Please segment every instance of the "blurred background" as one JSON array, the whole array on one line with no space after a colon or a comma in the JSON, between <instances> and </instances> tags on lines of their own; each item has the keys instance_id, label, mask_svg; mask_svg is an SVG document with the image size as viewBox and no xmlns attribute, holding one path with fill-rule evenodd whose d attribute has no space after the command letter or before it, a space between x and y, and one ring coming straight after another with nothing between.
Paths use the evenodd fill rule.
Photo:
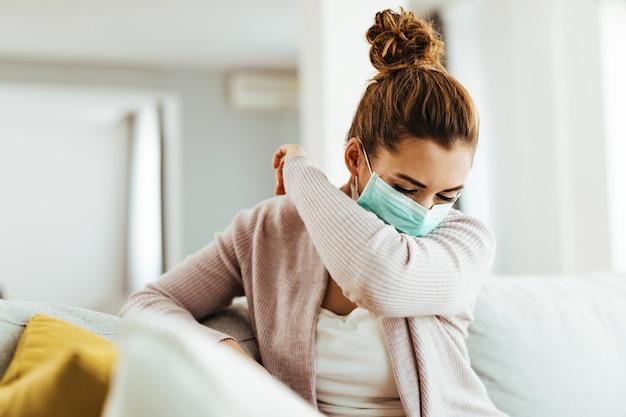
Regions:
<instances>
[{"instance_id":1,"label":"blurred background","mask_svg":"<svg viewBox=\"0 0 626 417\"><path fill-rule=\"evenodd\" d=\"M84 1L2 0L0 6L0 289L4 298L64 303L115 313L127 296L208 243L239 211L273 195L274 179L270 161L274 151L282 143L302 143L334 184L341 185L349 176L343 164L343 144L355 107L372 72L364 35L378 9L403 7L434 19L443 33L448 52L447 67L472 93L481 114L481 142L461 203L463 210L486 221L496 233L498 249L493 272L506 274L626 271L626 192L626 130L623 120L626 114L626 0L429 0L425 1L347 0L232 0L225 3L211 0L134 0Z\"/></svg>"}]
</instances>

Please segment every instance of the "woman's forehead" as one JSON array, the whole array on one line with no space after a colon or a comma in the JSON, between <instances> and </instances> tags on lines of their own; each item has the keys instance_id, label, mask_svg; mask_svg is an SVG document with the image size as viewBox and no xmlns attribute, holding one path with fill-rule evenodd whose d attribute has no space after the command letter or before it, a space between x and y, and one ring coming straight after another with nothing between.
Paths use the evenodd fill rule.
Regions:
<instances>
[{"instance_id":1,"label":"woman's forehead","mask_svg":"<svg viewBox=\"0 0 626 417\"><path fill-rule=\"evenodd\" d=\"M471 168L473 156L473 150L462 144L456 145L451 148L445 148L431 140L423 139L409 139L401 141L395 151L389 151L385 149L379 149L375 158L375 170L384 170L386 174L401 175L410 177L423 184L434 187L438 185L452 188L463 184Z\"/></svg>"}]
</instances>

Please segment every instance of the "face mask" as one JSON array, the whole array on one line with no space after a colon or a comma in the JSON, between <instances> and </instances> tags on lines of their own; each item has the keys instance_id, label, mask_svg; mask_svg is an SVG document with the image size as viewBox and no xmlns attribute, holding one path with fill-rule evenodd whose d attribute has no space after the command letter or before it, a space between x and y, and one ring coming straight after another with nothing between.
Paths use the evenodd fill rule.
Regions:
<instances>
[{"instance_id":1,"label":"face mask","mask_svg":"<svg viewBox=\"0 0 626 417\"><path fill-rule=\"evenodd\" d=\"M386 223L395 227L399 232L418 237L427 235L441 223L455 203L441 204L435 205L429 210L410 198L396 190L372 171L368 158L364 151L365 158L371 175L369 180L361 195L358 194L358 181L355 185L351 185L352 197L362 207L375 214Z\"/></svg>"}]
</instances>

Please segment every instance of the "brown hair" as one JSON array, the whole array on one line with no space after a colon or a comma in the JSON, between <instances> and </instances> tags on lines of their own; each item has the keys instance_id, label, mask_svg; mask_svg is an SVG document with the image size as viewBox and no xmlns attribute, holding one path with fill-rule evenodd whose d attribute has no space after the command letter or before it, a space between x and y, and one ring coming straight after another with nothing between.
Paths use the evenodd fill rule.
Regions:
<instances>
[{"instance_id":1,"label":"brown hair","mask_svg":"<svg viewBox=\"0 0 626 417\"><path fill-rule=\"evenodd\" d=\"M347 139L359 137L367 153L374 156L380 145L393 152L399 142L409 136L433 140L448 149L460 141L475 150L478 137L478 115L471 98L463 86L445 70L441 62L444 52L444 45L441 37L430 22L421 19L401 8L399 13L388 9L376 14L375 22L365 34L370 45L370 60L379 73L369 83L357 108Z\"/></svg>"}]
</instances>

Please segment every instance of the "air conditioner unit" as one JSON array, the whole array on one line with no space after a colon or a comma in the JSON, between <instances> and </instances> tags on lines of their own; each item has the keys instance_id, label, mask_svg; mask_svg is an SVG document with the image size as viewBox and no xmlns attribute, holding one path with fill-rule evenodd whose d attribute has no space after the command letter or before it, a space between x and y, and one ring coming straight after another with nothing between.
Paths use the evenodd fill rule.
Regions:
<instances>
[{"instance_id":1,"label":"air conditioner unit","mask_svg":"<svg viewBox=\"0 0 626 417\"><path fill-rule=\"evenodd\" d=\"M295 111L298 106L298 81L296 71L282 70L238 70L227 73L227 99L229 107L234 110L249 111Z\"/></svg>"}]
</instances>

